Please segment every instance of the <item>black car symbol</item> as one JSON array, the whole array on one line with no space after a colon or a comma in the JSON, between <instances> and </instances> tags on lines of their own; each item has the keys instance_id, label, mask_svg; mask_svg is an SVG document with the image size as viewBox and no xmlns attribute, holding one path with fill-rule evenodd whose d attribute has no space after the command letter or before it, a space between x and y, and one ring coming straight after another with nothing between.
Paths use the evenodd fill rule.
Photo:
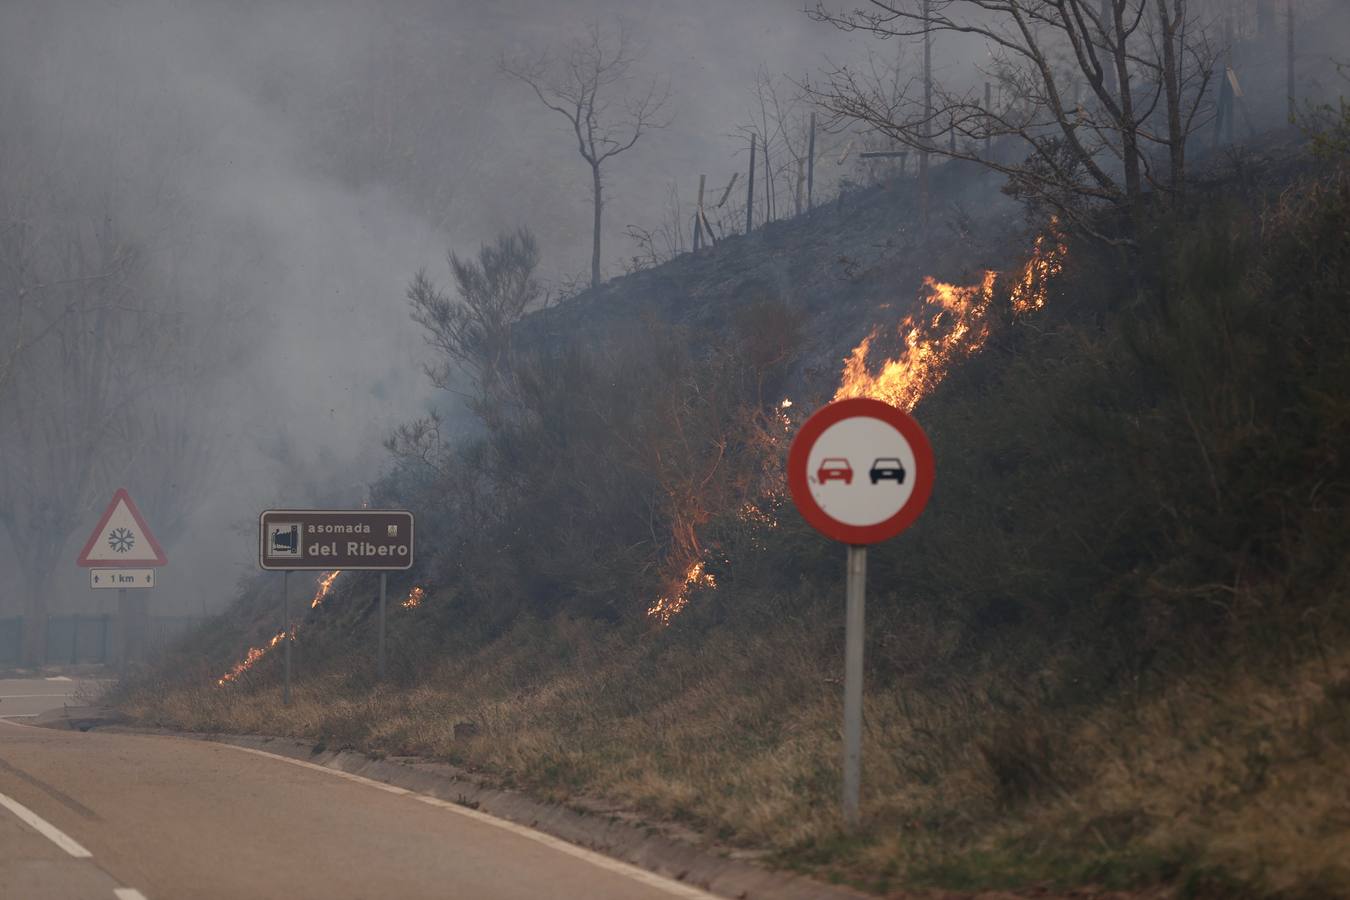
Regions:
<instances>
[{"instance_id":1,"label":"black car symbol","mask_svg":"<svg viewBox=\"0 0 1350 900\"><path fill-rule=\"evenodd\" d=\"M883 479L893 480L898 484L904 484L905 470L899 459L893 458L880 458L875 460L869 471L870 482L874 485Z\"/></svg>"}]
</instances>

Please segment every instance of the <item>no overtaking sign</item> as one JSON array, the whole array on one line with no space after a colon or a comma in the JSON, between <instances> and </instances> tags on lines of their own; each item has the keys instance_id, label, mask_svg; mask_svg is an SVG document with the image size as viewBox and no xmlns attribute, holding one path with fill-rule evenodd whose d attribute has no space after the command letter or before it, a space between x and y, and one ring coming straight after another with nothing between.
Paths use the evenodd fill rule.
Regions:
<instances>
[{"instance_id":1,"label":"no overtaking sign","mask_svg":"<svg viewBox=\"0 0 1350 900\"><path fill-rule=\"evenodd\" d=\"M860 822L860 806L864 603L867 545L891 539L914 523L927 504L934 480L934 454L924 432L907 413L874 399L858 398L833 402L807 419L790 447L787 476L792 498L807 522L827 537L847 544L844 701L843 818L853 828Z\"/></svg>"}]
</instances>

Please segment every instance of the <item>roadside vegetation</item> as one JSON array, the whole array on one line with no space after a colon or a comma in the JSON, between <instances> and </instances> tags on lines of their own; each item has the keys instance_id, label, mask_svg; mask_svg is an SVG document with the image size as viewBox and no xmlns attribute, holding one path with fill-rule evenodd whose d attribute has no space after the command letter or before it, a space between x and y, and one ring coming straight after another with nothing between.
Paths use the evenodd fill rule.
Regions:
<instances>
[{"instance_id":1,"label":"roadside vegetation","mask_svg":"<svg viewBox=\"0 0 1350 900\"><path fill-rule=\"evenodd\" d=\"M432 417L391 436L392 470L371 488L370 505L408 507L419 515L419 568L391 580L391 673L383 685L373 679L374 579L344 573L297 633L294 704L282 707L276 653L223 686L219 676L276 629L274 581L248 582L233 610L119 692L120 706L138 722L193 730L274 733L384 754L434 756L563 802L596 800L691 827L716 846L766 850L772 862L870 888L1172 887L1193 898L1350 896L1350 455L1350 175L1337 148L1323 146L1323 159L1196 186L1186 202L1146 220L1134 255L1074 236L1043 311L1015 318L1003 284L985 347L953 368L917 408L941 467L930 507L915 529L869 555L863 830L846 835L838 822L843 553L802 524L784 494L780 471L797 414L830 398L798 365L813 339L789 287L742 284L714 330L650 319L567 330L524 313L535 257L528 234L511 235L452 269L460 304L420 274L409 297L445 363L436 377L467 372L481 436L454 441Z\"/></svg>"}]
</instances>

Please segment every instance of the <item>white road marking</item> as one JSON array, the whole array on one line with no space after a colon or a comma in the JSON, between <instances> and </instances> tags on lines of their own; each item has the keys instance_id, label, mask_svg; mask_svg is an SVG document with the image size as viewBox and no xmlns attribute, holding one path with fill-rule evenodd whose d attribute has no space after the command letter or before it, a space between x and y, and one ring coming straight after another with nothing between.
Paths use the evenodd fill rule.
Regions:
<instances>
[{"instance_id":1,"label":"white road marking","mask_svg":"<svg viewBox=\"0 0 1350 900\"><path fill-rule=\"evenodd\" d=\"M222 742L219 746L269 758L342 778L395 794L409 795L416 800L510 832L670 894L688 900L720 900L714 895L702 890L594 852L555 837L468 807L335 769L281 755Z\"/></svg>"},{"instance_id":2,"label":"white road marking","mask_svg":"<svg viewBox=\"0 0 1350 900\"><path fill-rule=\"evenodd\" d=\"M74 680L66 676L53 676L45 678L46 681L63 682L69 682Z\"/></svg>"},{"instance_id":3,"label":"white road marking","mask_svg":"<svg viewBox=\"0 0 1350 900\"><path fill-rule=\"evenodd\" d=\"M73 857L92 859L92 855L88 850L26 807L6 795L0 793L0 806L6 807L20 819L51 840ZM113 888L115 900L149 900L139 890L132 888ZM27 728L32 727L13 722L8 724ZM3 717L0 722L6 721Z\"/></svg>"},{"instance_id":4,"label":"white road marking","mask_svg":"<svg viewBox=\"0 0 1350 900\"><path fill-rule=\"evenodd\" d=\"M27 807L0 792L0 805L6 808L18 818L51 841L71 856L78 858L91 858L92 854L81 845L39 816Z\"/></svg>"},{"instance_id":5,"label":"white road marking","mask_svg":"<svg viewBox=\"0 0 1350 900\"><path fill-rule=\"evenodd\" d=\"M47 693L43 694L28 694L6 695L0 695L0 700L8 699L31 698L60 698L70 696L70 693Z\"/></svg>"}]
</instances>

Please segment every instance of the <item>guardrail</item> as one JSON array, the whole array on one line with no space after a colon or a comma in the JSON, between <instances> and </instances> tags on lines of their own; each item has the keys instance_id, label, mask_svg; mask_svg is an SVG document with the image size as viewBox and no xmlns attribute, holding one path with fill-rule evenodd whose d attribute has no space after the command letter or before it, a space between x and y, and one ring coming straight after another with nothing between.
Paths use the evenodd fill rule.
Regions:
<instances>
[{"instance_id":1,"label":"guardrail","mask_svg":"<svg viewBox=\"0 0 1350 900\"><path fill-rule=\"evenodd\" d=\"M116 616L110 615L78 615L46 617L46 663L50 665L89 663L107 663L119 661L121 652L121 640ZM151 652L161 649L202 622L201 616L152 616L149 620L147 650ZM0 618L0 665L19 665L22 661L25 621L22 616Z\"/></svg>"}]
</instances>

